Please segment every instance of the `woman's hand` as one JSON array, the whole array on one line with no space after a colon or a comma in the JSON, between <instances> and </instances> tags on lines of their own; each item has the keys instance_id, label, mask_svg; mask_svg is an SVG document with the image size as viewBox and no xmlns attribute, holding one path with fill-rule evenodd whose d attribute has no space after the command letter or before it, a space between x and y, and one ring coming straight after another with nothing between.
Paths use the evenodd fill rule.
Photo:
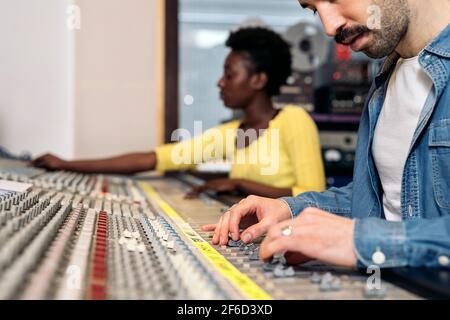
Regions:
<instances>
[{"instance_id":1,"label":"woman's hand","mask_svg":"<svg viewBox=\"0 0 450 320\"><path fill-rule=\"evenodd\" d=\"M232 179L214 179L216 180L211 180L202 185L191 188L193 189L188 193L186 194L186 198L190 199L198 197L199 194L206 191L225 192L231 192L237 190L238 182L238 180Z\"/></svg>"},{"instance_id":2,"label":"woman's hand","mask_svg":"<svg viewBox=\"0 0 450 320\"><path fill-rule=\"evenodd\" d=\"M65 165L66 161L58 157L51 154L46 154L44 155L39 157L33 160L32 159L31 165L36 167L45 169L53 171L56 170L64 170Z\"/></svg>"}]
</instances>

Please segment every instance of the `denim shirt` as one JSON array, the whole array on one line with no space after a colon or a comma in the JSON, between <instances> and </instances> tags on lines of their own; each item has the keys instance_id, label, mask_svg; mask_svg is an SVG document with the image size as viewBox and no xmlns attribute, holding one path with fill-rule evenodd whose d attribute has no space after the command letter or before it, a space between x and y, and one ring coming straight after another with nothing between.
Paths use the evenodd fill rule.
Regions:
<instances>
[{"instance_id":1,"label":"denim shirt","mask_svg":"<svg viewBox=\"0 0 450 320\"><path fill-rule=\"evenodd\" d=\"M372 144L377 120L383 106L389 79L394 69L399 56L395 53L388 57L376 78L369 93L359 127L353 182L343 188L334 188L322 193L308 192L295 197L282 198L289 206L293 215L297 217L306 207L314 207L355 220L353 241L359 267L374 265L382 267L402 267L400 266L450 268L450 84L450 25L419 54L419 63L433 81L433 87L426 101L413 137L404 168L401 189L401 208L402 222L386 221L383 208L383 191L372 153Z\"/></svg>"}]
</instances>

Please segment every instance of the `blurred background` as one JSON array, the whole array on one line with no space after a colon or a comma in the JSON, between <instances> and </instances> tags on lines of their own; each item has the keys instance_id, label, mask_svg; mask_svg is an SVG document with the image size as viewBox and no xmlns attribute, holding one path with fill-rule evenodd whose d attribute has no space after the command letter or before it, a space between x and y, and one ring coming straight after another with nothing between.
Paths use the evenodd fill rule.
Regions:
<instances>
[{"instance_id":1,"label":"blurred background","mask_svg":"<svg viewBox=\"0 0 450 320\"><path fill-rule=\"evenodd\" d=\"M194 121L202 121L205 129L238 116L222 106L216 84L222 72L223 61L228 51L224 44L230 31L245 26L267 26L281 33L291 44L294 57L294 72L279 96L275 98L276 105L294 104L310 112L319 128L329 185L342 185L351 178L357 129L364 100L379 63L368 59L364 55L352 54L348 48L337 46L324 34L319 19L308 10L303 10L296 0L27 0L0 0L0 37L3 41L0 50L0 147L14 154L28 152L32 157L49 151L70 159L106 156L138 150L149 150L164 142L169 142L172 131L179 127L193 131Z\"/></svg>"}]
</instances>

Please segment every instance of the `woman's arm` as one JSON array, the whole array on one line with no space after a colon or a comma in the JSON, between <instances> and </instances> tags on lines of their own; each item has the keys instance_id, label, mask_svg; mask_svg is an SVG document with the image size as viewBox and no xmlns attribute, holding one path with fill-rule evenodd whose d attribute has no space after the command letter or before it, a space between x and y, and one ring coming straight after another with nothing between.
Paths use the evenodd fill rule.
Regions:
<instances>
[{"instance_id":1,"label":"woman's arm","mask_svg":"<svg viewBox=\"0 0 450 320\"><path fill-rule=\"evenodd\" d=\"M143 153L133 153L105 159L93 160L67 161L53 155L47 154L36 159L31 162L32 165L38 167L50 170L62 170L86 173L127 174L133 174L139 172L151 170L157 170L161 172L189 169L204 161L222 159L230 148L226 143L227 129L233 133L237 126L238 122L233 121L208 130L204 133L198 136L182 142L167 144L157 147L154 151Z\"/></svg>"},{"instance_id":2,"label":"woman's arm","mask_svg":"<svg viewBox=\"0 0 450 320\"><path fill-rule=\"evenodd\" d=\"M253 195L271 198L278 198L286 196L292 196L292 188L279 188L260 183L248 180L242 179L236 179L236 189L248 195Z\"/></svg>"},{"instance_id":3,"label":"woman's arm","mask_svg":"<svg viewBox=\"0 0 450 320\"><path fill-rule=\"evenodd\" d=\"M33 166L50 170L62 170L86 173L124 174L132 174L143 171L152 170L156 167L157 160L155 152L142 153L133 153L115 157L105 159L93 160L89 160L67 161L50 154L47 154L32 161Z\"/></svg>"},{"instance_id":4,"label":"woman's arm","mask_svg":"<svg viewBox=\"0 0 450 320\"><path fill-rule=\"evenodd\" d=\"M278 198L288 196L292 196L292 190L289 188L279 188L270 186L256 182L248 180L242 179L216 179L207 182L200 186L194 187L187 195L188 198L192 198L198 196L198 194L205 191L228 192L235 191L239 191L247 195L254 195L272 198Z\"/></svg>"}]
</instances>

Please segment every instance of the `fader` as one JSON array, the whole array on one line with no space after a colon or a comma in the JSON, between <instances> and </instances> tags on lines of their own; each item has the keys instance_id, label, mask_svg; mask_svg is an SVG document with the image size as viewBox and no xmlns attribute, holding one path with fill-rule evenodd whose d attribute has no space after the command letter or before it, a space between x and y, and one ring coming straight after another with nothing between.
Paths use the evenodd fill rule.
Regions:
<instances>
[{"instance_id":1,"label":"fader","mask_svg":"<svg viewBox=\"0 0 450 320\"><path fill-rule=\"evenodd\" d=\"M260 262L258 243L246 245L239 241L230 240L227 246L211 246L211 234L202 232L200 227L206 223L214 223L228 207L214 199L202 197L194 200L186 200L183 195L190 189L184 182L171 178L153 178L149 180L134 180L130 178L98 175L85 175L67 172L47 172L30 168L3 167L0 171L0 186L5 189L0 192L0 298L5 299L392 299L415 299L420 297L384 281L382 289L366 288L367 275L314 262L296 266L288 266L282 255L267 263Z\"/></svg>"}]
</instances>

